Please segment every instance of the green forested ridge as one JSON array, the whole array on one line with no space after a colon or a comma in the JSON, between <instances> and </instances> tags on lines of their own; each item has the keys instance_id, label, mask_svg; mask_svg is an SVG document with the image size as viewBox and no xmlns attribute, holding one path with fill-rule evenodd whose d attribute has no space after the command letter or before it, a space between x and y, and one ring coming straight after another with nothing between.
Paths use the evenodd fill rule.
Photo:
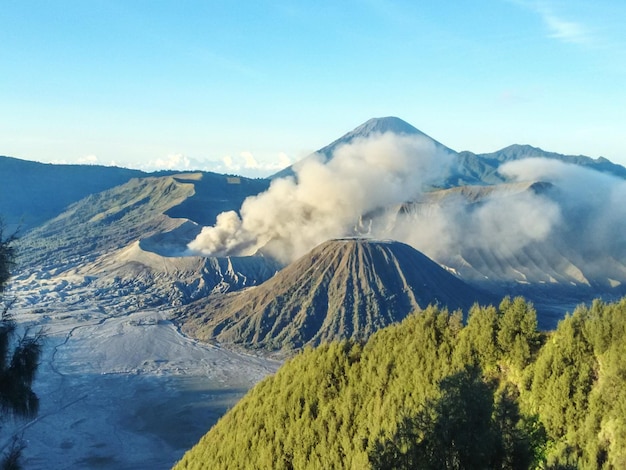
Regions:
<instances>
[{"instance_id":1,"label":"green forested ridge","mask_svg":"<svg viewBox=\"0 0 626 470\"><path fill-rule=\"evenodd\" d=\"M349 468L626 468L626 299L612 305L597 301L589 307L581 307L561 321L554 332L538 333L534 308L521 298L505 299L497 308L474 306L464 327L461 314L430 307L376 333L364 344L351 341L335 342L306 350L286 363L276 374L259 383L202 438L178 463L175 469L263 468L292 469Z\"/></svg>"}]
</instances>

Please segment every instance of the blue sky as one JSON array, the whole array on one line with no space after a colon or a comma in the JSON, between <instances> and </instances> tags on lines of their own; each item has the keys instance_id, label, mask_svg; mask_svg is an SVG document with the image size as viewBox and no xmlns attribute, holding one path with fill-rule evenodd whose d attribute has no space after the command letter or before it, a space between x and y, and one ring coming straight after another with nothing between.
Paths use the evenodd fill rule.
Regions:
<instances>
[{"instance_id":1,"label":"blue sky","mask_svg":"<svg viewBox=\"0 0 626 470\"><path fill-rule=\"evenodd\" d=\"M423 1L268 1L0 0L0 155L49 162L114 164L147 169L192 167L257 176L267 174L327 144L371 117L396 115L453 149L487 153L514 143L529 144L560 153L602 156L626 165L626 5L622 0L578 1L481 0L450 2Z\"/></svg>"}]
</instances>

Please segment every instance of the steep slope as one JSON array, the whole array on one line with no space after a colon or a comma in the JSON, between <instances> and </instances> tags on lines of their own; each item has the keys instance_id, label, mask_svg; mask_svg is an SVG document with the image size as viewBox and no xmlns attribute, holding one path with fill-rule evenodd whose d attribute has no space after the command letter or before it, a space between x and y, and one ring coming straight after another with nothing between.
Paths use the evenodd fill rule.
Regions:
<instances>
[{"instance_id":1,"label":"steep slope","mask_svg":"<svg viewBox=\"0 0 626 470\"><path fill-rule=\"evenodd\" d=\"M140 306L152 306L167 305L180 306L213 294L224 293L257 285L272 277L282 267L272 260L261 256L233 257L165 256L142 248L142 241L137 241L124 248L103 256L93 262L87 263L65 273L57 278L70 282L74 279L82 280L93 289L93 295L103 303L114 302L117 308L125 306L130 309ZM71 293L73 285L56 287L56 294L65 296Z\"/></svg>"},{"instance_id":2,"label":"steep slope","mask_svg":"<svg viewBox=\"0 0 626 470\"><path fill-rule=\"evenodd\" d=\"M160 246L159 236L176 244L182 251L186 245L200 230L198 223L214 223L216 215L225 210L237 210L245 198L266 189L268 182L261 180L253 180L209 173L197 172L135 178L120 186L101 192L91 194L67 208L63 213L32 231L20 240L20 267L25 269L34 266L41 270L49 269L52 264L57 271L67 265L73 266L76 261L81 262L124 247L137 240L146 240L144 247L171 256L171 248Z\"/></svg>"},{"instance_id":3,"label":"steep slope","mask_svg":"<svg viewBox=\"0 0 626 470\"><path fill-rule=\"evenodd\" d=\"M267 186L268 182L208 173L192 173L138 178L104 192L92 194L71 206L57 217L34 229L19 241L19 270L14 279L31 303L52 299L47 293L52 289L55 296L64 298L81 297L77 292L89 287L96 290L90 294L100 299L114 299L118 306L130 304L157 305L166 302L176 304L184 303L215 291L223 292L258 284L273 275L279 267L277 263L262 257L222 259L187 256L186 244L197 235L201 228L195 221L214 221L215 216L223 210L236 210L247 196L254 194Z\"/></svg>"},{"instance_id":4,"label":"steep slope","mask_svg":"<svg viewBox=\"0 0 626 470\"><path fill-rule=\"evenodd\" d=\"M540 314L540 328L553 329L559 319L578 304L599 297L609 300L616 300L626 294L626 250L620 238L615 236L623 224L619 208L610 209L597 202L573 201L560 185L538 181L525 181L485 186L465 186L430 192L413 201L373 214L371 223L364 217L364 224L380 236L395 236L419 249L469 284L489 291L499 297L507 295L522 295L533 301ZM523 232L540 226L541 222L549 224L549 231ZM594 196L601 199L600 191L593 190Z\"/></svg>"},{"instance_id":5,"label":"steep slope","mask_svg":"<svg viewBox=\"0 0 626 470\"><path fill-rule=\"evenodd\" d=\"M369 137L376 134L392 133L398 135L408 135L419 136L429 140L439 149L450 153L454 153L454 151L440 143L400 118L389 116L390 117L374 118L367 121L328 145L320 149L316 152L330 158L334 152L339 146L353 142L356 139Z\"/></svg>"},{"instance_id":6,"label":"steep slope","mask_svg":"<svg viewBox=\"0 0 626 470\"><path fill-rule=\"evenodd\" d=\"M608 250L603 247L588 247L589 253L583 252L578 244L564 243L581 236L578 222L584 207L578 208L574 206L567 215L560 214L560 222L551 233L543 237L529 240L524 246L506 242L494 244L468 243L458 245L456 250L449 250L436 256L436 261L455 270L466 282L508 286L512 284L570 286L609 289L626 283L626 260L621 252ZM530 195L537 195L548 201L562 202L563 194L553 184L539 181L526 181L487 186L466 186L430 192L424 195L417 201L411 201L390 210L392 221L386 223L393 224L400 217L406 223L418 225L427 221L431 213L445 212L448 207L454 207L456 217L465 216L469 218L488 204L496 205L502 201L506 202ZM471 238L469 233L464 238Z\"/></svg>"},{"instance_id":7,"label":"steep slope","mask_svg":"<svg viewBox=\"0 0 626 470\"><path fill-rule=\"evenodd\" d=\"M174 176L178 182L192 184L194 188L194 193L179 204L169 209L166 214L173 218L185 218L201 225L211 225L215 223L217 215L224 211L239 210L243 202L247 197L255 195L269 188L270 181L266 179L257 179L203 172L193 172L195 173L179 174Z\"/></svg>"},{"instance_id":8,"label":"steep slope","mask_svg":"<svg viewBox=\"0 0 626 470\"><path fill-rule=\"evenodd\" d=\"M90 165L65 165L47 164L0 156L0 215L10 230L19 227L22 234L42 223L59 215L67 206L84 198L91 194L100 192L128 182L132 178L146 176L143 171L121 168Z\"/></svg>"},{"instance_id":9,"label":"steep slope","mask_svg":"<svg viewBox=\"0 0 626 470\"><path fill-rule=\"evenodd\" d=\"M436 304L449 308L466 310L475 302L489 302L489 297L467 285L419 252L409 246L399 242L362 239L338 239L323 243L258 287L223 296L209 298L188 307L184 316L179 319L183 331L192 336L206 341L211 340L273 350L298 348L340 338L365 338L386 325L399 321L411 312Z\"/></svg>"},{"instance_id":10,"label":"steep slope","mask_svg":"<svg viewBox=\"0 0 626 470\"><path fill-rule=\"evenodd\" d=\"M184 223L185 219L173 219L165 215L166 211L194 194L193 184L179 182L172 176L131 179L128 183L100 193L95 193L72 205L64 212L52 220L36 228L20 240L20 252L19 265L23 270L35 266L42 271L54 269L58 272L93 259L108 252L125 246L138 239L174 229Z\"/></svg>"}]
</instances>

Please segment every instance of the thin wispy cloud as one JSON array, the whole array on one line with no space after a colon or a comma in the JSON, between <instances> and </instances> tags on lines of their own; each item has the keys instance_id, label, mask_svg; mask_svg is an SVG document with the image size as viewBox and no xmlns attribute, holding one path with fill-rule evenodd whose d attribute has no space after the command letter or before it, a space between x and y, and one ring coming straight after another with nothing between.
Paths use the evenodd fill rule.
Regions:
<instances>
[{"instance_id":1,"label":"thin wispy cloud","mask_svg":"<svg viewBox=\"0 0 626 470\"><path fill-rule=\"evenodd\" d=\"M582 45L590 45L594 42L592 32L588 25L579 20L573 19L566 13L559 11L555 8L554 2L544 1L537 1L515 0L513 2L526 8L532 11L538 15L546 28L548 37L567 43Z\"/></svg>"},{"instance_id":2,"label":"thin wispy cloud","mask_svg":"<svg viewBox=\"0 0 626 470\"><path fill-rule=\"evenodd\" d=\"M590 32L586 26L581 23L564 19L548 11L543 11L540 8L538 11L541 16L543 21L549 30L549 37L569 43L586 45L592 43L592 37Z\"/></svg>"}]
</instances>

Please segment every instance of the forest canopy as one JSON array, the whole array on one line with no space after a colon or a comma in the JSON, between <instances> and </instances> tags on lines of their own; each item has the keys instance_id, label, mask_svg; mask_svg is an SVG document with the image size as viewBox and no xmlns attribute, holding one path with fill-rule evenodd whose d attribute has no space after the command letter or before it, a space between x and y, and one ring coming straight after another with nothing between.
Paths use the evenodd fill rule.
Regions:
<instances>
[{"instance_id":1,"label":"forest canopy","mask_svg":"<svg viewBox=\"0 0 626 470\"><path fill-rule=\"evenodd\" d=\"M351 468L387 469L392 468L626 468L626 298L616 303L595 302L590 306L581 306L561 321L554 332L538 332L535 308L522 298L505 298L498 307L473 306L464 325L461 313L430 307L376 333L364 343L352 341L335 342L307 349L286 363L276 374L259 383L204 436L177 464L175 469L264 468L288 469Z\"/></svg>"}]
</instances>

